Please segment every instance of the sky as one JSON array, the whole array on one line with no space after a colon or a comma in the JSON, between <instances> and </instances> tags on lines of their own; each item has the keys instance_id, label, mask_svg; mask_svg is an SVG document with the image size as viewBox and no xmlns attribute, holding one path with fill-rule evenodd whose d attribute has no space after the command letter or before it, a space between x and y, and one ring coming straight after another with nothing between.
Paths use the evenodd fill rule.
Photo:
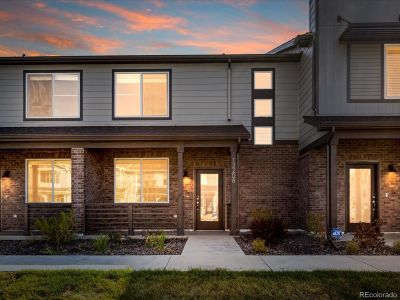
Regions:
<instances>
[{"instance_id":1,"label":"sky","mask_svg":"<svg viewBox=\"0 0 400 300\"><path fill-rule=\"evenodd\" d=\"M140 0L57 0L40 0L36 1L20 0L0 0L0 56L70 55L163 54L214 54L265 53L284 42L308 30L308 0Z\"/></svg>"}]
</instances>

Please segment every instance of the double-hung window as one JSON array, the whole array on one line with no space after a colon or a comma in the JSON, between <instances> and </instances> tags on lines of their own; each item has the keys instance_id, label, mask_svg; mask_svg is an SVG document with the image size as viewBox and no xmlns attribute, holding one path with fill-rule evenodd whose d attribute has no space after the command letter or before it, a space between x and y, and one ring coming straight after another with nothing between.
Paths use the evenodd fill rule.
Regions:
<instances>
[{"instance_id":1,"label":"double-hung window","mask_svg":"<svg viewBox=\"0 0 400 300\"><path fill-rule=\"evenodd\" d=\"M163 119L169 119L171 110L170 105L170 81L171 73L169 70L165 71L124 71L113 71L114 88L113 103L114 119L154 118Z\"/></svg>"},{"instance_id":2,"label":"double-hung window","mask_svg":"<svg viewBox=\"0 0 400 300\"><path fill-rule=\"evenodd\" d=\"M169 203L169 162L168 158L116 158L114 164L114 179L115 203Z\"/></svg>"},{"instance_id":3,"label":"double-hung window","mask_svg":"<svg viewBox=\"0 0 400 300\"><path fill-rule=\"evenodd\" d=\"M26 203L71 203L71 159L30 159L26 161Z\"/></svg>"},{"instance_id":4,"label":"double-hung window","mask_svg":"<svg viewBox=\"0 0 400 300\"><path fill-rule=\"evenodd\" d=\"M385 75L384 73L385 79L385 99L400 99L400 44L386 44L384 48L385 54Z\"/></svg>"},{"instance_id":5,"label":"double-hung window","mask_svg":"<svg viewBox=\"0 0 400 300\"><path fill-rule=\"evenodd\" d=\"M81 119L81 71L43 72L34 72L24 71L25 81L25 119L31 120L38 119Z\"/></svg>"},{"instance_id":6,"label":"double-hung window","mask_svg":"<svg viewBox=\"0 0 400 300\"><path fill-rule=\"evenodd\" d=\"M255 145L272 145L274 138L274 69L252 69L252 80L253 84L252 89L252 102L253 100L252 108L253 141Z\"/></svg>"}]
</instances>

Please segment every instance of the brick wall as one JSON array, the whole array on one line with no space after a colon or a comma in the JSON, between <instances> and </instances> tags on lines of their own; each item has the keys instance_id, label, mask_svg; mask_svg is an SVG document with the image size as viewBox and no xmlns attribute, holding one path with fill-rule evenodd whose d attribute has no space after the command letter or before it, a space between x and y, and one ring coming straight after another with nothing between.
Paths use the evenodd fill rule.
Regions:
<instances>
[{"instance_id":1,"label":"brick wall","mask_svg":"<svg viewBox=\"0 0 400 300\"><path fill-rule=\"evenodd\" d=\"M305 224L308 212L319 213L326 214L327 196L327 171L326 167L327 159L326 147L320 147L322 148L312 150L299 158L299 198L297 203L298 219L299 228L305 228Z\"/></svg>"},{"instance_id":2,"label":"brick wall","mask_svg":"<svg viewBox=\"0 0 400 300\"><path fill-rule=\"evenodd\" d=\"M85 232L85 148L71 148L71 162L72 184L72 203L71 207L74 218L76 232L81 233Z\"/></svg>"},{"instance_id":3,"label":"brick wall","mask_svg":"<svg viewBox=\"0 0 400 300\"><path fill-rule=\"evenodd\" d=\"M378 180L380 185L379 202L379 210L380 218L383 223L382 228L383 231L400 231L400 173L388 172L388 165L393 163L400 167L400 140L340 140L338 147L337 183L338 195L338 225L345 229L346 218L345 213L346 200L345 187L345 166L346 162L374 162L378 163L380 176Z\"/></svg>"},{"instance_id":4,"label":"brick wall","mask_svg":"<svg viewBox=\"0 0 400 300\"><path fill-rule=\"evenodd\" d=\"M291 228L297 227L297 219L296 204L298 197L298 145L252 146L243 146L240 147L239 158L239 171L238 175L239 183L239 224L240 228L249 228L251 210L262 207L272 209L274 214L278 215L285 219Z\"/></svg>"},{"instance_id":5,"label":"brick wall","mask_svg":"<svg viewBox=\"0 0 400 300\"><path fill-rule=\"evenodd\" d=\"M24 231L28 228L28 224L32 224L36 217L48 214L49 213L46 207L41 204L29 204L29 211L34 212L34 213L29 219L27 215L28 211L28 206L25 202L25 159L37 159L70 158L71 154L70 149L49 149L47 150L0 150L0 166L3 171L7 170L11 172L11 177L2 179L2 183L3 189L2 193L1 216L1 229L4 231Z\"/></svg>"}]
</instances>

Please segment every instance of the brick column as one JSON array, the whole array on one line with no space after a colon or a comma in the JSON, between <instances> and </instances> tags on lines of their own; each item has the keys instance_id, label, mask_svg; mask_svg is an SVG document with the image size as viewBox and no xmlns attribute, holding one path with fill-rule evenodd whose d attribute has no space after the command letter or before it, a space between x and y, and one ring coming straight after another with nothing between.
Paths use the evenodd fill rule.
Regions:
<instances>
[{"instance_id":1,"label":"brick column","mask_svg":"<svg viewBox=\"0 0 400 300\"><path fill-rule=\"evenodd\" d=\"M85 148L72 148L71 150L72 186L72 212L74 217L75 225L75 229L76 233L85 233L85 172L84 168L85 162Z\"/></svg>"}]
</instances>

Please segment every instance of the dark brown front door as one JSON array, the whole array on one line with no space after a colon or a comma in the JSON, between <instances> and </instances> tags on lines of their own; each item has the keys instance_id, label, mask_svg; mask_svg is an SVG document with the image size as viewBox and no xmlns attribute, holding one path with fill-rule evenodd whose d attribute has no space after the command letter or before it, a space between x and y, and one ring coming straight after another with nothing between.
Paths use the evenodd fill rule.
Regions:
<instances>
[{"instance_id":1,"label":"dark brown front door","mask_svg":"<svg viewBox=\"0 0 400 300\"><path fill-rule=\"evenodd\" d=\"M360 222L365 223L372 223L378 216L378 199L376 191L377 181L376 165L372 164L351 164L346 167L347 191L347 231L355 231Z\"/></svg>"},{"instance_id":2,"label":"dark brown front door","mask_svg":"<svg viewBox=\"0 0 400 300\"><path fill-rule=\"evenodd\" d=\"M223 230L223 213L222 209L223 185L223 174L222 170L197 170L196 177L196 229L201 230Z\"/></svg>"}]
</instances>

